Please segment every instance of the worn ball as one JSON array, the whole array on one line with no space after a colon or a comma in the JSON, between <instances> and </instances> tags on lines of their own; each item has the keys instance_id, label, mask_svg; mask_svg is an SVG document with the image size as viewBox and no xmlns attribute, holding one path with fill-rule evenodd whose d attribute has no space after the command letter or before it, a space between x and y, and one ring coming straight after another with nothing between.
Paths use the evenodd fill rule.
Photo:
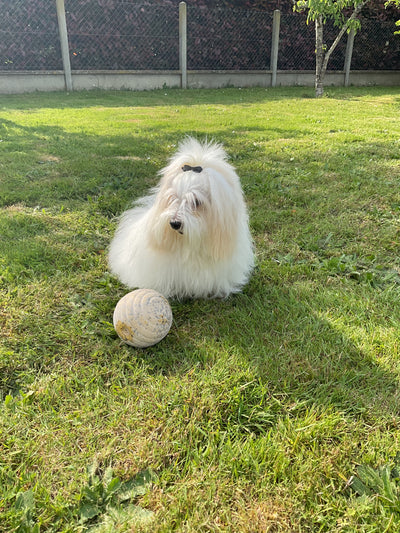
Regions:
<instances>
[{"instance_id":1,"label":"worn ball","mask_svg":"<svg viewBox=\"0 0 400 533\"><path fill-rule=\"evenodd\" d=\"M126 343L132 346L142 348L154 345L163 339L168 333L172 324L172 310L166 298L155 290L147 289L137 289L125 295L116 305L113 316L113 321L114 327L119 337Z\"/></svg>"}]
</instances>

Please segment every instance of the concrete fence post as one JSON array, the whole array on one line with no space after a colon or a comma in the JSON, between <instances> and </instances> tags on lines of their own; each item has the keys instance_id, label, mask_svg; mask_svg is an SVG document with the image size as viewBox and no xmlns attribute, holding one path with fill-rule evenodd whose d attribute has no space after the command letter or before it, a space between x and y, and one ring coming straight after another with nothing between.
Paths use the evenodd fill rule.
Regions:
<instances>
[{"instance_id":1,"label":"concrete fence post","mask_svg":"<svg viewBox=\"0 0 400 533\"><path fill-rule=\"evenodd\" d=\"M69 51L68 37L66 21L64 0L56 0L56 4L58 24L63 66L64 72L65 84L67 91L72 91L73 89L71 70Z\"/></svg>"},{"instance_id":2,"label":"concrete fence post","mask_svg":"<svg viewBox=\"0 0 400 533\"><path fill-rule=\"evenodd\" d=\"M181 74L181 88L186 89L187 87L187 5L183 1L179 3L179 66Z\"/></svg>"},{"instance_id":3,"label":"concrete fence post","mask_svg":"<svg viewBox=\"0 0 400 533\"><path fill-rule=\"evenodd\" d=\"M351 29L348 35L348 36L345 55L345 61L344 66L345 78L344 83L345 87L349 87L349 81L351 64L353 49L355 33L353 29Z\"/></svg>"},{"instance_id":4,"label":"concrete fence post","mask_svg":"<svg viewBox=\"0 0 400 533\"><path fill-rule=\"evenodd\" d=\"M270 69L272 72L272 77L271 86L274 87L276 86L277 78L277 70L278 58L279 44L280 22L280 10L274 10L273 15L272 39L271 52L270 65Z\"/></svg>"}]
</instances>

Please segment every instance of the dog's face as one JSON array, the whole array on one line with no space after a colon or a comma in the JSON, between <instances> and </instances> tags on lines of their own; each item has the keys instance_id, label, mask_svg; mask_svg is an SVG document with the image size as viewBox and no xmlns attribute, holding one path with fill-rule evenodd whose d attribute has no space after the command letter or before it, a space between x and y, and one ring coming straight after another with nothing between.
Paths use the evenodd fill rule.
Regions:
<instances>
[{"instance_id":1,"label":"dog's face","mask_svg":"<svg viewBox=\"0 0 400 533\"><path fill-rule=\"evenodd\" d=\"M205 168L200 170L183 170L181 166L175 173L168 172L163 176L153 209L151 234L152 240L151 244L161 250L174 253L185 249L187 253L206 254L215 258L220 259L232 253L232 244L235 240L237 228L237 217L235 211L238 207L233 185L225 179L223 175L211 168Z\"/></svg>"},{"instance_id":2,"label":"dog's face","mask_svg":"<svg viewBox=\"0 0 400 533\"><path fill-rule=\"evenodd\" d=\"M192 227L196 226L196 231L200 230L199 225L205 223L204 219L206 214L211 208L211 200L209 191L206 183L198 176L196 176L194 172L190 171L178 175L171 181L170 185L163 194L163 198L165 199L164 214L171 228L182 235L189 234L194 231Z\"/></svg>"}]
</instances>

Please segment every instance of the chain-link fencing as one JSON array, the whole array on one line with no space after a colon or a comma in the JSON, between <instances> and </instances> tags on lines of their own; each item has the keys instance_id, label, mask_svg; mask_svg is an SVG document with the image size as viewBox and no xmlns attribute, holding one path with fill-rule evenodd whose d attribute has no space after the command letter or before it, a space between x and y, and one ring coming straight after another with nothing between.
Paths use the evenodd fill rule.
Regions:
<instances>
[{"instance_id":1,"label":"chain-link fencing","mask_svg":"<svg viewBox=\"0 0 400 533\"><path fill-rule=\"evenodd\" d=\"M33 1L23 0L0 0L0 70L53 70L62 69L62 63L55 2L51 2L47 0L37 0Z\"/></svg>"},{"instance_id":2,"label":"chain-link fencing","mask_svg":"<svg viewBox=\"0 0 400 533\"><path fill-rule=\"evenodd\" d=\"M179 5L140 5L130 0L64 0L68 35L70 63L73 70L179 70ZM187 69L192 70L270 70L273 13L255 10L210 8L187 6ZM55 0L0 0L0 70L63 70ZM400 38L394 34L395 29L394 20L361 19L361 29L355 37L351 69L356 70L383 69L400 71ZM278 70L313 70L315 66L315 36L313 23L307 24L304 14L289 13L281 15L278 61ZM328 70L343 70L347 40L345 35L329 60ZM324 30L325 43L328 49L339 30L328 23Z\"/></svg>"},{"instance_id":3,"label":"chain-link fencing","mask_svg":"<svg viewBox=\"0 0 400 533\"><path fill-rule=\"evenodd\" d=\"M189 6L187 19L188 53L187 67L192 70L268 70L270 66L271 44L272 25L273 17L271 13L251 10L203 8Z\"/></svg>"},{"instance_id":4,"label":"chain-link fencing","mask_svg":"<svg viewBox=\"0 0 400 533\"><path fill-rule=\"evenodd\" d=\"M71 63L72 70L160 70L164 69L173 70L179 70L178 10L178 6L145 6L126 1L104 0L67 0L65 4Z\"/></svg>"},{"instance_id":5,"label":"chain-link fencing","mask_svg":"<svg viewBox=\"0 0 400 533\"><path fill-rule=\"evenodd\" d=\"M313 23L307 24L306 16L302 14L281 14L280 37L278 65L278 69L283 70L313 70L315 67L315 27ZM329 61L329 70L343 70L344 66L347 38L342 38L331 57ZM326 49L329 49L336 37L338 30L328 20L324 27L324 41Z\"/></svg>"},{"instance_id":6,"label":"chain-link fencing","mask_svg":"<svg viewBox=\"0 0 400 533\"><path fill-rule=\"evenodd\" d=\"M400 69L400 35L395 35L394 32L398 28L393 24L376 19L361 19L361 29L355 36L351 66L352 70L396 70Z\"/></svg>"}]
</instances>

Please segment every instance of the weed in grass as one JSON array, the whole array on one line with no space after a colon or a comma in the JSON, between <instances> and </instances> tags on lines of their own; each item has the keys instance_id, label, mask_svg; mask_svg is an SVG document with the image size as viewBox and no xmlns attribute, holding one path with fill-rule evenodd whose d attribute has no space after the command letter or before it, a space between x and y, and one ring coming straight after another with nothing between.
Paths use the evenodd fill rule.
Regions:
<instances>
[{"instance_id":1,"label":"weed in grass","mask_svg":"<svg viewBox=\"0 0 400 533\"><path fill-rule=\"evenodd\" d=\"M17 513L20 512L20 523L16 529L16 532L21 533L31 532L34 533L39 533L40 529L39 525L34 522L32 515L35 509L34 499L32 489L24 492L19 492L16 497L15 504L14 506Z\"/></svg>"},{"instance_id":2,"label":"weed in grass","mask_svg":"<svg viewBox=\"0 0 400 533\"><path fill-rule=\"evenodd\" d=\"M347 483L345 488L351 493L355 493L365 505L374 508L376 513L382 516L382 523L386 522L384 531L394 531L396 530L400 512L400 503L399 468L400 464L398 453L392 465L386 464L378 468L374 468L368 465L359 465L357 468L357 475L351 476Z\"/></svg>"},{"instance_id":3,"label":"weed in grass","mask_svg":"<svg viewBox=\"0 0 400 533\"><path fill-rule=\"evenodd\" d=\"M111 467L107 467L101 477L98 472L99 466L96 460L88 467L88 484L82 488L78 510L81 524L91 523L90 531L113 531L117 526L120 531L123 525L131 529L134 525L136 529L152 521L153 513L129 502L146 493L154 476L150 471L145 471L139 474L133 479L129 481L121 482L119 478L114 476ZM93 521L97 521L97 525L93 527Z\"/></svg>"}]
</instances>

